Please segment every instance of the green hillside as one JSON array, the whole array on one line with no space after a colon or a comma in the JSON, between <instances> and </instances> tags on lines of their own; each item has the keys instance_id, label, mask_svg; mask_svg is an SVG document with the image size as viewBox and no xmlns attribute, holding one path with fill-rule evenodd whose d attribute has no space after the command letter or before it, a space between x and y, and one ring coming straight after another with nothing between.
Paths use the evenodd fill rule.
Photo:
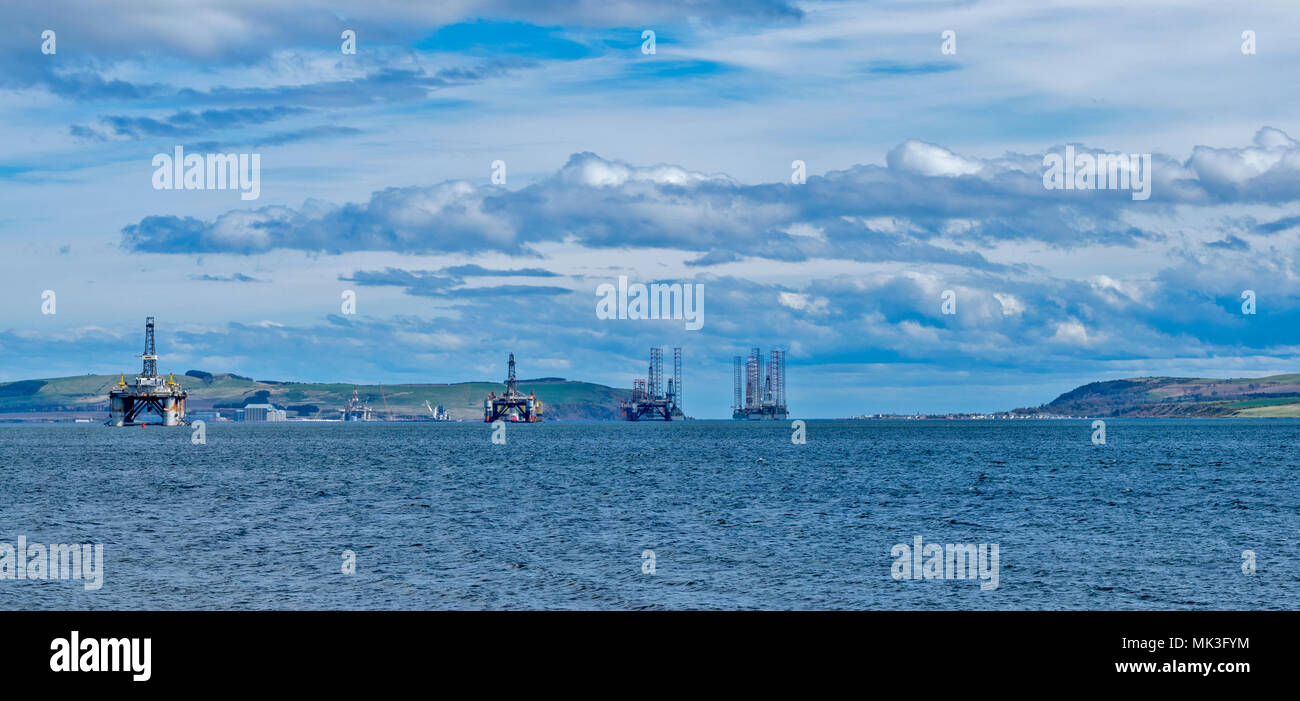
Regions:
<instances>
[{"instance_id":1,"label":"green hillside","mask_svg":"<svg viewBox=\"0 0 1300 701\"><path fill-rule=\"evenodd\" d=\"M289 410L290 417L339 418L339 410L352 397L353 387L379 418L390 412L397 418L428 417L425 401L434 406L442 404L453 419L482 420L484 398L493 390L499 395L505 390L502 383L478 382L447 384L383 385L365 385L258 381L232 374L194 371L175 377L188 393L187 408L191 411L240 407L247 403L269 402ZM89 375L0 383L0 412L108 411L107 393L119 381L119 376ZM545 378L519 382L522 393L532 391L545 403L545 419L617 419L619 403L630 395L630 391L591 383Z\"/></svg>"},{"instance_id":2,"label":"green hillside","mask_svg":"<svg viewBox=\"0 0 1300 701\"><path fill-rule=\"evenodd\" d=\"M1017 409L1016 413L1046 413L1075 416L1108 417L1300 417L1300 373L1258 378L1220 379L1162 377L1135 378L1089 383L1063 394L1048 404L1033 409Z\"/></svg>"}]
</instances>

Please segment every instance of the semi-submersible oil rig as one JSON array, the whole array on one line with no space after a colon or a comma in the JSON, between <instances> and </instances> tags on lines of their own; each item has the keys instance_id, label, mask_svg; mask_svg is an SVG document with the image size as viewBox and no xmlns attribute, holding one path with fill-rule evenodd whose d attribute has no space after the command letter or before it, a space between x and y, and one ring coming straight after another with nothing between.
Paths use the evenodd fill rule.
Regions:
<instances>
[{"instance_id":1,"label":"semi-submersible oil rig","mask_svg":"<svg viewBox=\"0 0 1300 701\"><path fill-rule=\"evenodd\" d=\"M134 379L134 383L128 386L123 374L114 388L109 391L110 415L105 424L119 427L155 424L167 426L185 425L185 402L187 394L170 374L165 381L157 372L157 359L154 336L154 316L146 318L145 344L142 373ZM148 422L143 420L145 415L151 413L159 417L160 422Z\"/></svg>"},{"instance_id":2,"label":"semi-submersible oil rig","mask_svg":"<svg viewBox=\"0 0 1300 701\"><path fill-rule=\"evenodd\" d=\"M654 420L669 421L685 419L682 407L682 348L673 347L673 377L667 379L667 390L664 389L663 356L663 348L654 347L650 348L650 360L646 379L634 379L632 396L621 404L621 414L626 421Z\"/></svg>"},{"instance_id":3,"label":"semi-submersible oil rig","mask_svg":"<svg viewBox=\"0 0 1300 701\"><path fill-rule=\"evenodd\" d=\"M498 397L493 390L484 401L485 415L485 422L492 423L498 420L527 423L541 422L544 403L531 392L527 395L520 394L517 387L515 358L512 352L509 356L505 395Z\"/></svg>"},{"instance_id":4,"label":"semi-submersible oil rig","mask_svg":"<svg viewBox=\"0 0 1300 701\"><path fill-rule=\"evenodd\" d=\"M755 346L748 357L733 356L734 386L733 419L742 420L786 420L789 415L786 402L786 354L780 350L771 350L764 372L761 351ZM742 360L744 379L744 395L742 404Z\"/></svg>"}]
</instances>

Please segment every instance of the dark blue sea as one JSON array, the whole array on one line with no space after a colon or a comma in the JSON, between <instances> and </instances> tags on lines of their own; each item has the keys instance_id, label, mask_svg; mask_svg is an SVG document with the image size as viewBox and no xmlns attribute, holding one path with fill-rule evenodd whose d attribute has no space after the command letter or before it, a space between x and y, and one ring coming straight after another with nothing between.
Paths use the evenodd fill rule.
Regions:
<instances>
[{"instance_id":1,"label":"dark blue sea","mask_svg":"<svg viewBox=\"0 0 1300 701\"><path fill-rule=\"evenodd\" d=\"M0 609L1300 609L1300 475L1295 460L1300 420L1111 420L1105 445L1093 445L1088 421L809 421L806 445L792 445L790 423L682 422L668 424L556 423L508 427L506 445L494 445L485 424L207 424L206 445L192 445L190 428L111 428L94 425L0 425L0 543L99 543L104 545L104 587L94 592L71 580L0 579ZM924 543L998 544L998 588L985 590L973 579L895 579L893 546ZM341 571L345 550L355 552L355 574ZM1243 551L1254 552L1255 573L1243 573ZM644 551L653 551L654 574L643 572Z\"/></svg>"}]
</instances>

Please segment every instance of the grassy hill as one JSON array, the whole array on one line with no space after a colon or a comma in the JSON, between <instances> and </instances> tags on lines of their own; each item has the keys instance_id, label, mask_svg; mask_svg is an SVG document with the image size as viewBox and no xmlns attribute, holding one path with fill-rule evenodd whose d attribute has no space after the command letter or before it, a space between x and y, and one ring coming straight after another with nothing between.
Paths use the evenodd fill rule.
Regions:
<instances>
[{"instance_id":1,"label":"grassy hill","mask_svg":"<svg viewBox=\"0 0 1300 701\"><path fill-rule=\"evenodd\" d=\"M338 418L340 408L351 398L354 386L361 398L381 417L389 410L397 418L428 417L424 402L444 405L452 419L482 420L482 402L491 390L499 395L505 390L502 383L482 382L386 385L365 385L261 381L230 374L192 371L175 379L188 391L187 407L190 411L239 407L247 403L269 402L289 410L290 417ZM107 393L118 381L119 375L89 375L0 383L0 412L102 411L108 413ZM544 416L548 419L617 419L619 402L631 395L629 390L555 378L519 381L522 392L534 391L545 404Z\"/></svg>"},{"instance_id":2,"label":"grassy hill","mask_svg":"<svg viewBox=\"0 0 1300 701\"><path fill-rule=\"evenodd\" d=\"M1091 383L1062 394L1050 403L1031 409L1017 409L1017 413L1045 413L1097 417L1300 417L1300 373L1258 378L1220 379L1157 377L1126 379Z\"/></svg>"}]
</instances>

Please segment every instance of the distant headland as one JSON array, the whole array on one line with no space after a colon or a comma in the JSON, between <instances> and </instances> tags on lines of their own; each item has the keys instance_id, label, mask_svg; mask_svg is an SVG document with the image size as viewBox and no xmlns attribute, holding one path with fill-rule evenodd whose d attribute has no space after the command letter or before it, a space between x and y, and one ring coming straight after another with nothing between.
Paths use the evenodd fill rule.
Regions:
<instances>
[{"instance_id":1,"label":"distant headland","mask_svg":"<svg viewBox=\"0 0 1300 701\"><path fill-rule=\"evenodd\" d=\"M872 414L852 417L862 419L1024 419L1081 418L1300 418L1300 373L1257 378L1223 379L1165 377L1144 377L1095 382L1075 388L1042 405L985 414L965 413L900 415L896 414Z\"/></svg>"},{"instance_id":2,"label":"distant headland","mask_svg":"<svg viewBox=\"0 0 1300 701\"><path fill-rule=\"evenodd\" d=\"M1219 379L1165 377L1145 377L1089 383L1062 394L1051 402L1036 408L1017 409L1012 413L1044 413L1105 418L1110 417L1218 417L1263 418L1300 417L1300 374L1285 374L1258 378Z\"/></svg>"}]
</instances>

